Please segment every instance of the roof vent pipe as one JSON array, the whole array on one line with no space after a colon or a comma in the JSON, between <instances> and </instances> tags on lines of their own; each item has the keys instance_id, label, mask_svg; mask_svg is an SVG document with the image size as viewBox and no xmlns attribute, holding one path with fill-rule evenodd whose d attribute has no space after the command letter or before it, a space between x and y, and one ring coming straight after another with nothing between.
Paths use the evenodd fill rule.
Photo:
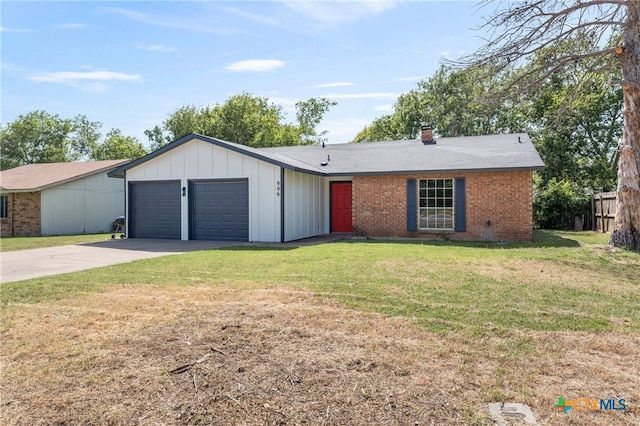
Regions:
<instances>
[{"instance_id":1,"label":"roof vent pipe","mask_svg":"<svg viewBox=\"0 0 640 426\"><path fill-rule=\"evenodd\" d=\"M421 128L421 137L422 143L426 145L429 144L435 144L436 142L433 138L432 132L434 128L430 125L422 125Z\"/></svg>"}]
</instances>

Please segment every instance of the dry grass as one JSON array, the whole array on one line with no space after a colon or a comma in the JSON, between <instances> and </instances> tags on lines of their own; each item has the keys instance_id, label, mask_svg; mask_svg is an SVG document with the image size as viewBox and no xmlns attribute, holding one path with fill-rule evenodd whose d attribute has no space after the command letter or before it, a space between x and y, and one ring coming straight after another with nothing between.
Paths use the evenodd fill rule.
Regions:
<instances>
[{"instance_id":1,"label":"dry grass","mask_svg":"<svg viewBox=\"0 0 640 426\"><path fill-rule=\"evenodd\" d=\"M373 425L423 425L490 424L485 405L492 401L521 402L531 405L540 425L639 425L640 375L637 363L640 358L640 335L628 333L549 332L516 330L479 337L464 331L443 335L422 331L409 320L346 309L337 303L320 300L308 292L278 286L268 290L236 284L232 287L123 285L102 292L53 302L5 307L2 332L1 423L8 425L201 425ZM625 398L629 408L624 412L559 413L553 406L558 397Z\"/></svg>"}]
</instances>

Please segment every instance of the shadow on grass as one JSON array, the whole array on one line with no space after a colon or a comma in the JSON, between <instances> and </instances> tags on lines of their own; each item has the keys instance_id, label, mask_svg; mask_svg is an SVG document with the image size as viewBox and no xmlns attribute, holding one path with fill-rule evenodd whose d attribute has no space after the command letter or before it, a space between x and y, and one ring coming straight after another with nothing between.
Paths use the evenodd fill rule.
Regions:
<instances>
[{"instance_id":1,"label":"shadow on grass","mask_svg":"<svg viewBox=\"0 0 640 426\"><path fill-rule=\"evenodd\" d=\"M581 244L577 239L569 238L565 236L562 236L552 231L544 230L535 230L533 236L533 242L528 244L533 247L579 247Z\"/></svg>"},{"instance_id":2,"label":"shadow on grass","mask_svg":"<svg viewBox=\"0 0 640 426\"><path fill-rule=\"evenodd\" d=\"M335 242L345 242L353 244L363 243L368 244L384 244L388 243L399 244L462 247L489 249L543 248L576 247L581 247L580 238L570 238L555 231L543 230L534 230L534 235L533 242L476 241L452 240L440 239L417 239L409 238L405 239L383 238L344 239L322 240L315 241L311 244L305 244L297 245L296 241L288 243L259 244L251 245L234 245L216 248L214 250L229 251L268 251L291 250L299 248L302 245L310 245L325 244ZM576 237L580 236L576 231Z\"/></svg>"},{"instance_id":3,"label":"shadow on grass","mask_svg":"<svg viewBox=\"0 0 640 426\"><path fill-rule=\"evenodd\" d=\"M553 231L543 230L534 230L533 242L516 242L494 241L474 241L454 240L440 239L442 240L430 239L383 239L345 240L354 243L362 242L373 243L382 243L409 244L439 246L461 247L491 249L507 249L530 248L548 248L571 247L580 247L581 245L578 239L568 238Z\"/></svg>"},{"instance_id":4,"label":"shadow on grass","mask_svg":"<svg viewBox=\"0 0 640 426\"><path fill-rule=\"evenodd\" d=\"M476 241L450 240L445 238L441 239L387 238L377 238L349 239L342 236L321 236L282 243L246 243L215 241L197 241L133 239L115 240L88 243L82 244L87 246L113 248L128 250L174 253L205 250L228 251L284 251L293 250L303 246L320 245L340 241L355 244L361 243L372 244L383 244L388 243L403 244L494 249L540 248L580 247L582 239L579 232L575 232L575 238L572 238L571 232L567 232L543 230L534 230L533 242Z\"/></svg>"},{"instance_id":5,"label":"shadow on grass","mask_svg":"<svg viewBox=\"0 0 640 426\"><path fill-rule=\"evenodd\" d=\"M237 246L221 247L214 250L221 251L285 251L294 250L299 248L299 246L289 246L255 245L240 246L236 245Z\"/></svg>"}]
</instances>

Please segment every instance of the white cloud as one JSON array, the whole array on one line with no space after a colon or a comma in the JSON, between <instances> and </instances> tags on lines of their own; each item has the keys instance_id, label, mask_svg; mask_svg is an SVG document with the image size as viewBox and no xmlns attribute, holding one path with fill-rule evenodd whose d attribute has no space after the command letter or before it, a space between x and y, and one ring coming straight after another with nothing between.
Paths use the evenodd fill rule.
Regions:
<instances>
[{"instance_id":1,"label":"white cloud","mask_svg":"<svg viewBox=\"0 0 640 426\"><path fill-rule=\"evenodd\" d=\"M275 103L273 104L279 105L287 109L295 110L295 104L300 101L299 99L287 98L285 97L271 96L268 94L262 94L264 95L259 95L261 96L268 97L270 103Z\"/></svg>"},{"instance_id":2,"label":"white cloud","mask_svg":"<svg viewBox=\"0 0 640 426\"><path fill-rule=\"evenodd\" d=\"M309 1L285 1L284 4L295 11L317 22L321 25L327 27L331 27L345 23L354 22L367 17L373 16L395 7L400 2L394 1L378 0L380 1L354 1L350 2L332 1L325 2Z\"/></svg>"},{"instance_id":3,"label":"white cloud","mask_svg":"<svg viewBox=\"0 0 640 426\"><path fill-rule=\"evenodd\" d=\"M318 130L322 131L326 130L328 132L327 136L330 140L330 143L346 143L353 139L364 127L371 124L371 120L355 118L343 118L345 119L329 120L325 120L318 126Z\"/></svg>"},{"instance_id":4,"label":"white cloud","mask_svg":"<svg viewBox=\"0 0 640 426\"><path fill-rule=\"evenodd\" d=\"M56 25L52 27L58 29L83 29L87 27L87 25L86 24L74 23L68 23L66 24Z\"/></svg>"},{"instance_id":5,"label":"white cloud","mask_svg":"<svg viewBox=\"0 0 640 426\"><path fill-rule=\"evenodd\" d=\"M408 76L410 77L406 77L398 78L397 81L410 82L415 82L423 79L425 77L423 76Z\"/></svg>"},{"instance_id":6,"label":"white cloud","mask_svg":"<svg viewBox=\"0 0 640 426\"><path fill-rule=\"evenodd\" d=\"M21 72L25 71L23 66L12 63L7 63L3 62L1 63L0 64L0 69L10 71L17 71Z\"/></svg>"},{"instance_id":7,"label":"white cloud","mask_svg":"<svg viewBox=\"0 0 640 426\"><path fill-rule=\"evenodd\" d=\"M219 7L220 10L227 12L246 19L251 21L255 23L267 25L272 26L276 26L279 22L274 18L249 12L236 7Z\"/></svg>"},{"instance_id":8,"label":"white cloud","mask_svg":"<svg viewBox=\"0 0 640 426\"><path fill-rule=\"evenodd\" d=\"M116 14L137 22L165 28L169 28L193 32L198 32L225 35L239 34L240 30L231 30L220 25L220 22L213 21L209 22L206 21L207 17L200 16L196 18L192 17L168 16L153 15L121 8L104 8L101 12Z\"/></svg>"},{"instance_id":9,"label":"white cloud","mask_svg":"<svg viewBox=\"0 0 640 426\"><path fill-rule=\"evenodd\" d=\"M442 52L441 53L442 57L449 59L455 55L451 54L449 51L444 51ZM455 57L458 58L465 56L467 52L465 50L461 50L457 52L456 51Z\"/></svg>"},{"instance_id":10,"label":"white cloud","mask_svg":"<svg viewBox=\"0 0 640 426\"><path fill-rule=\"evenodd\" d=\"M388 92L371 92L367 93L363 93L341 94L333 93L331 94L323 95L323 97L334 99L395 99L398 97L398 93Z\"/></svg>"},{"instance_id":11,"label":"white cloud","mask_svg":"<svg viewBox=\"0 0 640 426\"><path fill-rule=\"evenodd\" d=\"M0 32L10 32L23 33L34 32L37 30L29 29L21 29L4 27L0 27Z\"/></svg>"},{"instance_id":12,"label":"white cloud","mask_svg":"<svg viewBox=\"0 0 640 426\"><path fill-rule=\"evenodd\" d=\"M223 68L229 71L238 72L268 72L283 67L286 63L283 61L271 59L266 59L264 60L248 60L240 61L232 63L229 63Z\"/></svg>"},{"instance_id":13,"label":"white cloud","mask_svg":"<svg viewBox=\"0 0 640 426\"><path fill-rule=\"evenodd\" d=\"M142 50L156 51L169 53L178 51L178 48L174 47L171 47L159 44L151 45L146 45L141 43L137 43L135 47Z\"/></svg>"},{"instance_id":14,"label":"white cloud","mask_svg":"<svg viewBox=\"0 0 640 426\"><path fill-rule=\"evenodd\" d=\"M335 83L330 83L315 85L311 87L316 88L321 88L340 87L352 86L355 84L351 82L333 82Z\"/></svg>"},{"instance_id":15,"label":"white cloud","mask_svg":"<svg viewBox=\"0 0 640 426\"><path fill-rule=\"evenodd\" d=\"M392 104L385 104L383 105L379 105L375 107L374 108L375 111L385 112L389 112L394 110L394 105Z\"/></svg>"},{"instance_id":16,"label":"white cloud","mask_svg":"<svg viewBox=\"0 0 640 426\"><path fill-rule=\"evenodd\" d=\"M97 82L93 82L83 86L83 87L85 91L95 93L106 92L108 88L107 87L104 83Z\"/></svg>"},{"instance_id":17,"label":"white cloud","mask_svg":"<svg viewBox=\"0 0 640 426\"><path fill-rule=\"evenodd\" d=\"M138 74L127 74L108 71L73 72L66 72L56 72L33 74L27 76L28 79L35 82L42 82L59 83L72 84L87 80L110 81L110 80L131 81L140 81L142 77Z\"/></svg>"}]
</instances>

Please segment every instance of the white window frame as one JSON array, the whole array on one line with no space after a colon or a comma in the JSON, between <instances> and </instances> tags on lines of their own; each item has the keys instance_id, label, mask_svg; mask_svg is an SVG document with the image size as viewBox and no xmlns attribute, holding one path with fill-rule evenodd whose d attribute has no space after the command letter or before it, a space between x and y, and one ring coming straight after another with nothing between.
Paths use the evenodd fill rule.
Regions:
<instances>
[{"instance_id":1,"label":"white window frame","mask_svg":"<svg viewBox=\"0 0 640 426\"><path fill-rule=\"evenodd\" d=\"M418 180L418 229L429 231L454 231L455 227L455 180L452 178L428 178Z\"/></svg>"}]
</instances>

